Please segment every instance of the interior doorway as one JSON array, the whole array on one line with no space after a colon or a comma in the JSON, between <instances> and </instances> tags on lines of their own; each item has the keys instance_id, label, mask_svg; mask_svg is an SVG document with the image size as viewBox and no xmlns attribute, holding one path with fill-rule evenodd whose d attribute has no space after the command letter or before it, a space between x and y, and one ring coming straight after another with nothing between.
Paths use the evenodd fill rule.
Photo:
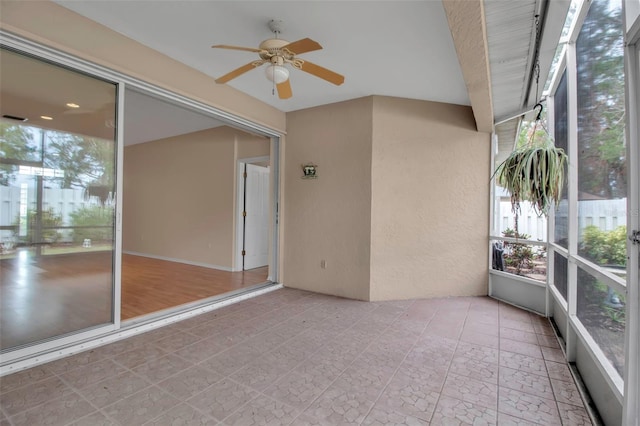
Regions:
<instances>
[{"instance_id":1,"label":"interior doorway","mask_svg":"<svg viewBox=\"0 0 640 426\"><path fill-rule=\"evenodd\" d=\"M257 157L238 160L238 210L236 238L236 254L235 271L246 271L267 266L269 262L269 246L270 200L270 157Z\"/></svg>"},{"instance_id":2,"label":"interior doorway","mask_svg":"<svg viewBox=\"0 0 640 426\"><path fill-rule=\"evenodd\" d=\"M125 94L123 184L123 238L121 319L139 321L142 317L162 315L235 291L243 291L270 281L269 234L274 187L271 183L273 140L268 136L229 124L205 112L169 99L127 87ZM245 268L237 266L237 248L243 244L237 238L238 216L245 208L239 206L238 188L245 178L237 173L241 161L248 174L248 212L246 234L241 236L252 248ZM257 253L252 247L261 247Z\"/></svg>"}]
</instances>

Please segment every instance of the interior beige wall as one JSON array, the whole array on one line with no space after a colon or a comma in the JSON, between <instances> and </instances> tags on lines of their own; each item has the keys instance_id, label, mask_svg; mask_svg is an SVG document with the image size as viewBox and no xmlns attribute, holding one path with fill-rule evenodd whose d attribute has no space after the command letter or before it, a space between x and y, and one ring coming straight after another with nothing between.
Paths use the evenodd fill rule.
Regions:
<instances>
[{"instance_id":1,"label":"interior beige wall","mask_svg":"<svg viewBox=\"0 0 640 426\"><path fill-rule=\"evenodd\" d=\"M236 159L244 159L257 157L270 156L270 143L269 139L265 137L252 135L244 132L240 132L236 134Z\"/></svg>"},{"instance_id":2,"label":"interior beige wall","mask_svg":"<svg viewBox=\"0 0 640 426\"><path fill-rule=\"evenodd\" d=\"M477 132L471 108L448 104L375 96L373 105L372 193L371 226L371 300L379 300L445 296L486 295L488 290L488 250L490 147L490 134Z\"/></svg>"},{"instance_id":3,"label":"interior beige wall","mask_svg":"<svg viewBox=\"0 0 640 426\"><path fill-rule=\"evenodd\" d=\"M12 1L0 0L0 28L21 36L150 83L232 113L281 132L285 131L285 114L277 109L266 104L227 85L219 85L209 76L86 18L48 0Z\"/></svg>"},{"instance_id":4,"label":"interior beige wall","mask_svg":"<svg viewBox=\"0 0 640 426\"><path fill-rule=\"evenodd\" d=\"M213 267L231 269L233 265L236 187L236 150L238 144L256 155L269 155L269 143L267 139L250 135L226 126L127 147L124 154L123 201L123 251L166 258Z\"/></svg>"},{"instance_id":5,"label":"interior beige wall","mask_svg":"<svg viewBox=\"0 0 640 426\"><path fill-rule=\"evenodd\" d=\"M283 282L286 286L352 298L365 300L369 299L369 282L371 183L371 120L372 98L364 98L350 101L287 113L287 134L284 151L286 166L284 177L284 189L287 195L284 201L283 264ZM318 166L318 179L301 179L302 174L301 165L310 161ZM326 270L319 267L322 259L327 261Z\"/></svg>"}]
</instances>

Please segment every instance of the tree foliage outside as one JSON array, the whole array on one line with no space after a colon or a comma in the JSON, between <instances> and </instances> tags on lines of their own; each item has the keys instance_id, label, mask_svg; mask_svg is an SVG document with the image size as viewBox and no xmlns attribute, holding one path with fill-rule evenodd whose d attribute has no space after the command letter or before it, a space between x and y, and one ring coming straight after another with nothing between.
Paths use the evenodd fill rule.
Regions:
<instances>
[{"instance_id":1,"label":"tree foliage outside","mask_svg":"<svg viewBox=\"0 0 640 426\"><path fill-rule=\"evenodd\" d=\"M19 126L0 121L0 158L6 160L29 161L40 161L41 150L35 138L33 133L29 132L25 126ZM8 164L4 162L0 164L0 185L9 186L15 178L15 171L17 166L13 164Z\"/></svg>"},{"instance_id":2,"label":"tree foliage outside","mask_svg":"<svg viewBox=\"0 0 640 426\"><path fill-rule=\"evenodd\" d=\"M626 230L626 226L620 226L611 231L604 231L595 226L591 225L584 228L583 233L583 239L580 248L581 254L599 265L625 266L627 258L626 242L627 238Z\"/></svg>"},{"instance_id":3,"label":"tree foliage outside","mask_svg":"<svg viewBox=\"0 0 640 426\"><path fill-rule=\"evenodd\" d=\"M578 186L580 192L608 199L626 198L627 187L625 132L624 47L623 43L622 10L620 2L593 0L576 44L578 83L578 138L579 142L578 171Z\"/></svg>"},{"instance_id":4,"label":"tree foliage outside","mask_svg":"<svg viewBox=\"0 0 640 426\"><path fill-rule=\"evenodd\" d=\"M61 188L86 188L90 186L101 186L113 188L115 172L115 159L114 144L109 141L58 132L49 132L48 138L44 166L48 168L64 170L64 177L49 178L58 182Z\"/></svg>"},{"instance_id":5,"label":"tree foliage outside","mask_svg":"<svg viewBox=\"0 0 640 426\"><path fill-rule=\"evenodd\" d=\"M22 162L39 163L45 168L64 171L58 176L46 177L47 185L55 185L63 189L72 188L106 188L110 191L114 192L115 176L115 144L111 141L88 137L50 130L46 130L5 122L0 122L0 155L5 161L1 166L0 184L8 187L15 178L16 165ZM93 195L89 189L88 195ZM41 145L44 138L44 147Z\"/></svg>"},{"instance_id":6,"label":"tree foliage outside","mask_svg":"<svg viewBox=\"0 0 640 426\"><path fill-rule=\"evenodd\" d=\"M30 208L27 214L26 223L21 223L18 216L13 224L16 230L14 234L15 241L20 244L26 244L46 242L51 243L59 242L63 234L57 229L48 229L67 225L85 227L76 229L71 232L74 241L82 241L87 238L94 240L113 240L113 204L106 202L112 200L115 189L115 143L112 141L38 128L0 120L0 185L13 186L37 179L45 188L58 189L83 189L86 200L98 198L100 205L80 209L70 214L71 223L63 223L63 216L51 208L40 212ZM20 166L29 167L28 175L20 174ZM36 227L39 222L42 226L38 236Z\"/></svg>"},{"instance_id":7,"label":"tree foliage outside","mask_svg":"<svg viewBox=\"0 0 640 426\"><path fill-rule=\"evenodd\" d=\"M74 242L82 242L86 239L90 239L94 242L99 241L112 241L114 229L114 211L113 207L96 205L79 209L70 214L71 218L71 225L73 229L72 237Z\"/></svg>"}]
</instances>

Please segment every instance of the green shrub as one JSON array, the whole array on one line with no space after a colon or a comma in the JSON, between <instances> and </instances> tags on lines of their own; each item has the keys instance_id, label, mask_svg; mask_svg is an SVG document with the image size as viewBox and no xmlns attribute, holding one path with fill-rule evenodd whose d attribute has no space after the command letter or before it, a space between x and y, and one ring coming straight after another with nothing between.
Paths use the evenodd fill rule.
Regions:
<instances>
[{"instance_id":1,"label":"green shrub","mask_svg":"<svg viewBox=\"0 0 640 426\"><path fill-rule=\"evenodd\" d=\"M620 226L611 231L604 231L595 226L591 225L584 228L582 242L580 248L580 254L600 265L608 265L625 266L627 257L626 248L626 226Z\"/></svg>"},{"instance_id":2,"label":"green shrub","mask_svg":"<svg viewBox=\"0 0 640 426\"><path fill-rule=\"evenodd\" d=\"M531 247L527 244L508 242L504 241L504 246L505 250L504 257L505 266L516 268L515 274L521 275L522 270L530 267L534 258L534 253ZM514 230L510 229L503 230L503 236L514 238L529 239L531 235L524 234L520 234Z\"/></svg>"},{"instance_id":3,"label":"green shrub","mask_svg":"<svg viewBox=\"0 0 640 426\"><path fill-rule=\"evenodd\" d=\"M48 243L55 243L60 237L59 230L54 228L62 226L62 217L54 212L53 208L50 208L42 211L41 218L41 225L42 227L41 234L37 242L38 238L35 234L37 222L37 213L35 209L29 209L27 212L27 216L26 235L19 236L20 222L20 218L18 215L13 224L16 230L14 233L17 241L28 244L45 242Z\"/></svg>"},{"instance_id":4,"label":"green shrub","mask_svg":"<svg viewBox=\"0 0 640 426\"><path fill-rule=\"evenodd\" d=\"M90 239L94 241L109 241L113 240L114 211L113 207L93 206L80 208L70 214L71 218L71 225L74 227L73 232L73 242L81 242L86 239Z\"/></svg>"}]
</instances>

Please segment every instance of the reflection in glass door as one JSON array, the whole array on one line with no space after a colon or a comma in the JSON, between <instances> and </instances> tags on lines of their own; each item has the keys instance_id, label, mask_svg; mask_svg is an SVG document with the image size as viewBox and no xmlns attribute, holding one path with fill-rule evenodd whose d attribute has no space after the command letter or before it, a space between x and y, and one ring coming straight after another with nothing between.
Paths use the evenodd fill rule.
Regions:
<instances>
[{"instance_id":1,"label":"reflection in glass door","mask_svg":"<svg viewBox=\"0 0 640 426\"><path fill-rule=\"evenodd\" d=\"M113 322L114 232L116 173L116 85L99 79L10 50L2 49L0 53L1 78L0 123L0 349L4 352Z\"/></svg>"}]
</instances>

